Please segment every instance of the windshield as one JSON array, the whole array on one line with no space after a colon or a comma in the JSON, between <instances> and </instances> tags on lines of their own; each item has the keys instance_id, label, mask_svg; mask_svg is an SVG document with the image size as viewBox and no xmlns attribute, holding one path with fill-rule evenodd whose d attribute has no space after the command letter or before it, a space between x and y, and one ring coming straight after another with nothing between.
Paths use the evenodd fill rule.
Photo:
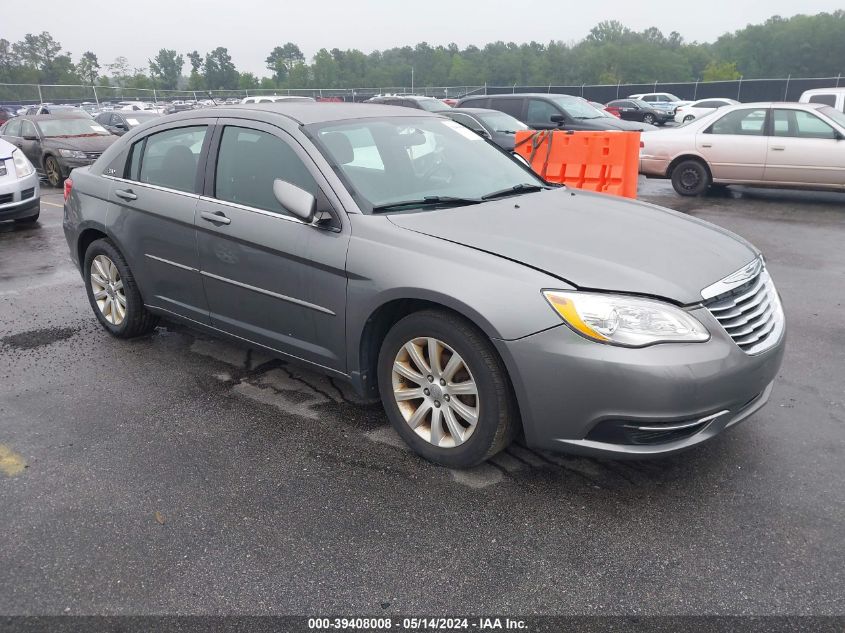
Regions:
<instances>
[{"instance_id":1,"label":"windshield","mask_svg":"<svg viewBox=\"0 0 845 633\"><path fill-rule=\"evenodd\" d=\"M416 100L421 109L431 112L437 112L451 109L451 107L436 99L433 98L429 99L422 99Z\"/></svg>"},{"instance_id":2,"label":"windshield","mask_svg":"<svg viewBox=\"0 0 845 633\"><path fill-rule=\"evenodd\" d=\"M835 122L844 129L845 127L845 113L839 111L830 106L823 106L825 107L819 108L819 112L823 114Z\"/></svg>"},{"instance_id":3,"label":"windshield","mask_svg":"<svg viewBox=\"0 0 845 633\"><path fill-rule=\"evenodd\" d=\"M93 120L86 118L70 118L66 119L61 119L41 120L36 122L43 136L48 137L91 136L109 136L110 134L107 130Z\"/></svg>"},{"instance_id":4,"label":"windshield","mask_svg":"<svg viewBox=\"0 0 845 633\"><path fill-rule=\"evenodd\" d=\"M499 112L491 112L483 114L476 114L476 117L496 132L512 133L521 130L528 130L529 127L515 118L505 113Z\"/></svg>"},{"instance_id":5,"label":"windshield","mask_svg":"<svg viewBox=\"0 0 845 633\"><path fill-rule=\"evenodd\" d=\"M517 188L521 185L543 188L546 184L529 170L470 130L452 120L432 117L402 118L367 119L311 125L304 128L326 158L333 166L360 207L369 214L376 207L416 201L421 204L410 204L403 209L421 208L430 202L424 199L454 199L478 201L489 194Z\"/></svg>"},{"instance_id":6,"label":"windshield","mask_svg":"<svg viewBox=\"0 0 845 633\"><path fill-rule=\"evenodd\" d=\"M557 104L571 117L577 119L590 119L603 117L603 114L584 100L576 97L560 96L551 96L551 100Z\"/></svg>"}]
</instances>

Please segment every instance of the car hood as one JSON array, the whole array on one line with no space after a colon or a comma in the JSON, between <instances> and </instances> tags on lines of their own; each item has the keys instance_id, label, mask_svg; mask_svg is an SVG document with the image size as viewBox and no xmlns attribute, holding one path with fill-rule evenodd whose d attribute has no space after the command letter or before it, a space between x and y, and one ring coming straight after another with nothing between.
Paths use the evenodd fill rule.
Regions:
<instances>
[{"instance_id":1,"label":"car hood","mask_svg":"<svg viewBox=\"0 0 845 633\"><path fill-rule=\"evenodd\" d=\"M113 135L108 136L101 136L61 138L57 137L44 139L43 144L43 148L67 149L91 152L102 152L119 138Z\"/></svg>"},{"instance_id":2,"label":"car hood","mask_svg":"<svg viewBox=\"0 0 845 633\"><path fill-rule=\"evenodd\" d=\"M732 233L703 221L649 204L595 193L560 188L463 207L388 215L391 222L399 227L487 252L538 269L580 288L621 292L662 297L684 305L700 302L702 289L738 270L759 254L750 244Z\"/></svg>"},{"instance_id":3,"label":"car hood","mask_svg":"<svg viewBox=\"0 0 845 633\"><path fill-rule=\"evenodd\" d=\"M629 131L649 131L658 129L656 126L640 122L626 120L612 116L610 117L602 117L591 121L601 122L601 129L615 129Z\"/></svg>"}]
</instances>

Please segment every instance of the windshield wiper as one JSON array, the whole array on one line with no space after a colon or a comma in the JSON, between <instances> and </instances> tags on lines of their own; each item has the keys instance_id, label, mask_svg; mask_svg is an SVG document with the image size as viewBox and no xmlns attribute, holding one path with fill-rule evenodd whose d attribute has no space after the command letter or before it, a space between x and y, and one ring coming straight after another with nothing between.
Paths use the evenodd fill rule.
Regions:
<instances>
[{"instance_id":1,"label":"windshield wiper","mask_svg":"<svg viewBox=\"0 0 845 633\"><path fill-rule=\"evenodd\" d=\"M416 208L428 206L462 206L481 203L483 199L446 196L425 196L424 198L415 200L406 200L393 202L374 206L371 212L376 213L396 210L400 210L404 208Z\"/></svg>"},{"instance_id":2,"label":"windshield wiper","mask_svg":"<svg viewBox=\"0 0 845 633\"><path fill-rule=\"evenodd\" d=\"M521 183L509 188L489 193L481 197L482 200L488 200L517 194L534 192L549 189L549 187L538 185Z\"/></svg>"}]
</instances>

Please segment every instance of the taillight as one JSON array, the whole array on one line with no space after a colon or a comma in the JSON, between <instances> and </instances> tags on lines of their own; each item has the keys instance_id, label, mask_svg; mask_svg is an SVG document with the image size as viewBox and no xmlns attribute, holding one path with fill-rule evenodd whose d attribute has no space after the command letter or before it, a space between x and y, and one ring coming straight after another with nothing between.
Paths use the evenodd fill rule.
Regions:
<instances>
[{"instance_id":1,"label":"taillight","mask_svg":"<svg viewBox=\"0 0 845 633\"><path fill-rule=\"evenodd\" d=\"M641 149L644 148L644 142L642 141L640 141L640 147Z\"/></svg>"},{"instance_id":2,"label":"taillight","mask_svg":"<svg viewBox=\"0 0 845 633\"><path fill-rule=\"evenodd\" d=\"M67 201L71 193L73 185L73 181L68 177L64 182L64 188L63 192L64 196L64 200Z\"/></svg>"}]
</instances>

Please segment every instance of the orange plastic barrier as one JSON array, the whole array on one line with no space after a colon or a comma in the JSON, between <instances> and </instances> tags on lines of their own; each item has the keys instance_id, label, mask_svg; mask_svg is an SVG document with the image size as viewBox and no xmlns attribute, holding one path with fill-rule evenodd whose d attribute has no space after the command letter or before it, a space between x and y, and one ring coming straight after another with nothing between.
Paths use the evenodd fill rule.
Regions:
<instances>
[{"instance_id":1,"label":"orange plastic barrier","mask_svg":"<svg viewBox=\"0 0 845 633\"><path fill-rule=\"evenodd\" d=\"M515 151L529 162L533 170L550 182L561 183L574 188L590 190L634 199L637 194L639 163L640 133L624 131L564 131L560 130L538 131L525 130L516 132Z\"/></svg>"}]
</instances>

